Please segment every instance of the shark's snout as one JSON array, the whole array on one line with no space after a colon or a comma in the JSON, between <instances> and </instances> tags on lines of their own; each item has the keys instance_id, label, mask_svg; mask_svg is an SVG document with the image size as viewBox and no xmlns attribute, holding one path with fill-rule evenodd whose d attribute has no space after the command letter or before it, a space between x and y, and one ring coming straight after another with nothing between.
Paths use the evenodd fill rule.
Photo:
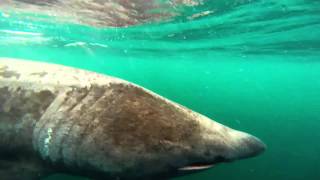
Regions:
<instances>
[{"instance_id":1,"label":"shark's snout","mask_svg":"<svg viewBox=\"0 0 320 180\"><path fill-rule=\"evenodd\" d=\"M259 139L252 135L242 132L238 131L234 131L232 136L234 136L234 141L235 141L231 151L228 154L226 158L227 160L232 161L234 160L248 158L256 156L260 154L266 149L266 145Z\"/></svg>"},{"instance_id":2,"label":"shark's snout","mask_svg":"<svg viewBox=\"0 0 320 180\"><path fill-rule=\"evenodd\" d=\"M266 145L262 141L256 137L247 133L230 128L209 119L201 115L201 120L199 120L201 126L203 130L201 133L202 137L198 144L197 149L194 153L196 158L190 162L185 166L179 168L179 170L191 172L208 169L219 163L235 161L236 160L248 158L256 156L262 153L266 149Z\"/></svg>"},{"instance_id":3,"label":"shark's snout","mask_svg":"<svg viewBox=\"0 0 320 180\"><path fill-rule=\"evenodd\" d=\"M250 157L258 155L263 152L266 148L266 145L259 139L253 136L248 136L250 137L246 139L245 142L247 145L249 149L249 151L246 157Z\"/></svg>"}]
</instances>

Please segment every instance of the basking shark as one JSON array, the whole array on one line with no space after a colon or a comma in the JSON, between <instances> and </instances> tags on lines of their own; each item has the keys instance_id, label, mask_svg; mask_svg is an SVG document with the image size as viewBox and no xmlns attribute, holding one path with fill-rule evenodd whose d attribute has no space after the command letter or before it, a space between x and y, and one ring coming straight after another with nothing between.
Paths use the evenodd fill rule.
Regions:
<instances>
[{"instance_id":1,"label":"basking shark","mask_svg":"<svg viewBox=\"0 0 320 180\"><path fill-rule=\"evenodd\" d=\"M211 168L217 164L255 156L264 151L265 145L257 138L244 132L235 130L221 124L135 84L116 78L70 67L18 59L0 58L0 176L2 180L39 179L58 172L88 177L94 179L164 179L201 171Z\"/></svg>"}]
</instances>

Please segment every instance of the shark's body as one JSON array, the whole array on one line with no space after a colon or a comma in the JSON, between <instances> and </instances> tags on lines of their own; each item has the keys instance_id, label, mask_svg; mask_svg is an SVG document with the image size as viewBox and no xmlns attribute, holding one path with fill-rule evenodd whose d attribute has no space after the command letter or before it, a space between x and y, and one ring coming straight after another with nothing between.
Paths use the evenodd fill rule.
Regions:
<instances>
[{"instance_id":1,"label":"shark's body","mask_svg":"<svg viewBox=\"0 0 320 180\"><path fill-rule=\"evenodd\" d=\"M60 172L81 175L96 179L145 179L166 178L209 168L216 163L254 156L261 152L265 147L256 137L231 129L143 88L123 80L73 68L50 64L12 59L0 58L0 177L4 180L37 179L55 172Z\"/></svg>"}]
</instances>

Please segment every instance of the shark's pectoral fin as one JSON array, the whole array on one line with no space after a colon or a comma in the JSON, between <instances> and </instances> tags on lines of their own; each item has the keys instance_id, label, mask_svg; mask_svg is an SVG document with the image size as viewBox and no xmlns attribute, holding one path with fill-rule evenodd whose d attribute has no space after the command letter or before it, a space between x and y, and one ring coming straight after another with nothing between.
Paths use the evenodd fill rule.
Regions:
<instances>
[{"instance_id":1,"label":"shark's pectoral fin","mask_svg":"<svg viewBox=\"0 0 320 180\"><path fill-rule=\"evenodd\" d=\"M38 180L49 175L51 171L43 166L39 161L28 158L29 159L23 158L12 159L10 158L1 158L0 156L0 174L1 180Z\"/></svg>"}]
</instances>

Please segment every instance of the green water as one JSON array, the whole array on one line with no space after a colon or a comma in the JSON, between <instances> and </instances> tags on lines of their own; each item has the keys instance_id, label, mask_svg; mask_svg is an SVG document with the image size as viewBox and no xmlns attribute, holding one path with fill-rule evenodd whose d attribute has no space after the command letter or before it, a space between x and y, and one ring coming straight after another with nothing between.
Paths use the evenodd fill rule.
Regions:
<instances>
[{"instance_id":1,"label":"green water","mask_svg":"<svg viewBox=\"0 0 320 180\"><path fill-rule=\"evenodd\" d=\"M225 1L208 2L197 8L186 8L183 15L162 23L152 23L126 28L105 28L59 22L37 15L28 15L12 12L0 11L0 57L11 57L58 63L95 71L122 78L134 82L233 128L248 132L260 138L267 144L268 148L264 154L256 158L219 165L212 169L199 174L195 174L177 179L184 180L208 179L223 180L320 180L320 0L262 0L260 1L238 1L242 3L229 3ZM191 14L211 10L213 14L193 20L187 20ZM62 175L57 175L46 179L74 179L78 178Z\"/></svg>"}]
</instances>

